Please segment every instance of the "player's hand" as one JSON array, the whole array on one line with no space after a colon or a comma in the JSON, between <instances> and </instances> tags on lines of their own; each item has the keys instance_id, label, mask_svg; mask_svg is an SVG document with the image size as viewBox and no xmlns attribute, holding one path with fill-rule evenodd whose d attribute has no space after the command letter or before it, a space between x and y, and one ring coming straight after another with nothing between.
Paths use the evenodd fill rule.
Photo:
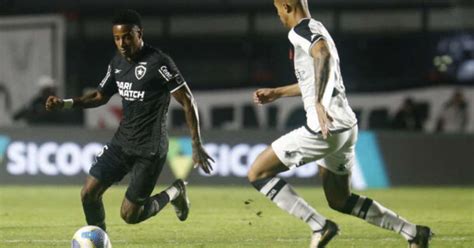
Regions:
<instances>
[{"instance_id":1,"label":"player's hand","mask_svg":"<svg viewBox=\"0 0 474 248\"><path fill-rule=\"evenodd\" d=\"M60 109L62 109L64 105L64 100L56 96L49 96L46 101L45 106L45 107L47 111L52 111Z\"/></svg>"},{"instance_id":2,"label":"player's hand","mask_svg":"<svg viewBox=\"0 0 474 248\"><path fill-rule=\"evenodd\" d=\"M316 103L316 110L321 131L323 138L325 139L330 135L329 130L329 126L333 119L327 112L324 106L320 103Z\"/></svg>"},{"instance_id":3,"label":"player's hand","mask_svg":"<svg viewBox=\"0 0 474 248\"><path fill-rule=\"evenodd\" d=\"M213 158L209 156L205 150L202 145L195 145L197 146L193 146L193 152L192 157L194 164L194 168L201 167L201 168L205 173L210 174L210 173L213 169L211 165L211 161L215 162Z\"/></svg>"},{"instance_id":4,"label":"player's hand","mask_svg":"<svg viewBox=\"0 0 474 248\"><path fill-rule=\"evenodd\" d=\"M276 93L274 88L264 88L256 90L253 94L253 99L254 103L260 105L272 102L279 98L278 94Z\"/></svg>"}]
</instances>

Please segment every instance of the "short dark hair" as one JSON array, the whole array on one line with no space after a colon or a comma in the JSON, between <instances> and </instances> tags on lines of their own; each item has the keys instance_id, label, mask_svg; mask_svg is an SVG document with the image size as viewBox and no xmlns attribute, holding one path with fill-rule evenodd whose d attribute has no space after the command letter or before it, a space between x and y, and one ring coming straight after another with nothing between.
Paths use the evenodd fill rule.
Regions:
<instances>
[{"instance_id":1,"label":"short dark hair","mask_svg":"<svg viewBox=\"0 0 474 248\"><path fill-rule=\"evenodd\" d=\"M115 25L135 25L139 27L141 29L142 27L140 14L136 11L131 9L126 9L128 10L123 10L116 13L113 19L112 24Z\"/></svg>"}]
</instances>

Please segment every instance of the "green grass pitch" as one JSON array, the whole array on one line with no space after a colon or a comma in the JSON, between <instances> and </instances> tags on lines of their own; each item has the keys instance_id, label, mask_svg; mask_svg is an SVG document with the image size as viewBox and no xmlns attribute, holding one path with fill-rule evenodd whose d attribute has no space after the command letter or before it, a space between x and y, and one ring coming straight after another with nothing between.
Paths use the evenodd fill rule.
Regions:
<instances>
[{"instance_id":1,"label":"green grass pitch","mask_svg":"<svg viewBox=\"0 0 474 248\"><path fill-rule=\"evenodd\" d=\"M256 247L308 247L310 232L306 224L287 214L278 208L251 187L229 187L221 186L209 187L195 186L191 184L188 188L191 202L191 211L187 222L181 222L177 219L171 206L167 206L161 213L143 223L135 225L127 225L120 219L119 210L125 188L121 186L113 186L104 196L109 234L114 248L161 247ZM19 187L3 186L0 190L0 247L68 247L74 231L85 224L79 197L80 186L23 186ZM474 248L474 188L394 188L385 190L370 190L357 193L370 196L411 221L431 226L436 235L432 241L432 247L459 247ZM321 213L334 220L340 225L341 233L330 243L329 247L349 248L354 247L398 247L406 247L406 242L397 234L370 225L358 219L343 215L329 209L325 201L321 188L296 187L299 193ZM157 186L156 191L162 190L163 186Z\"/></svg>"}]
</instances>

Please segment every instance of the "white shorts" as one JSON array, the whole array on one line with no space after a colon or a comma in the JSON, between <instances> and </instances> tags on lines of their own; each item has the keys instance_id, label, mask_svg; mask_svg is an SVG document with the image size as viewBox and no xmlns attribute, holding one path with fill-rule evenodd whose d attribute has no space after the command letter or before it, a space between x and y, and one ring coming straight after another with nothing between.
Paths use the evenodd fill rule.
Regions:
<instances>
[{"instance_id":1,"label":"white shorts","mask_svg":"<svg viewBox=\"0 0 474 248\"><path fill-rule=\"evenodd\" d=\"M350 174L355 158L355 146L357 139L358 128L357 125L349 129L338 131L333 131L327 139L323 139L322 135L311 132L304 126L294 130L286 134L274 141L271 145L279 160L285 165L289 167L300 166L310 162L317 161L317 164L322 166L334 173L340 175Z\"/></svg>"}]
</instances>

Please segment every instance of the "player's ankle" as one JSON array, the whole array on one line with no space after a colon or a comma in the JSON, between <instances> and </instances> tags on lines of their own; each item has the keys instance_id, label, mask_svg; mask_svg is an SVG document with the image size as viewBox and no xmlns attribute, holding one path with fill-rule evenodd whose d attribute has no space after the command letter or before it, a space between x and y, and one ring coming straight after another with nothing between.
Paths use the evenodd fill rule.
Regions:
<instances>
[{"instance_id":1,"label":"player's ankle","mask_svg":"<svg viewBox=\"0 0 474 248\"><path fill-rule=\"evenodd\" d=\"M168 196L170 200L171 201L175 199L180 195L180 191L176 186L172 185L172 186L168 188L164 191Z\"/></svg>"}]
</instances>

